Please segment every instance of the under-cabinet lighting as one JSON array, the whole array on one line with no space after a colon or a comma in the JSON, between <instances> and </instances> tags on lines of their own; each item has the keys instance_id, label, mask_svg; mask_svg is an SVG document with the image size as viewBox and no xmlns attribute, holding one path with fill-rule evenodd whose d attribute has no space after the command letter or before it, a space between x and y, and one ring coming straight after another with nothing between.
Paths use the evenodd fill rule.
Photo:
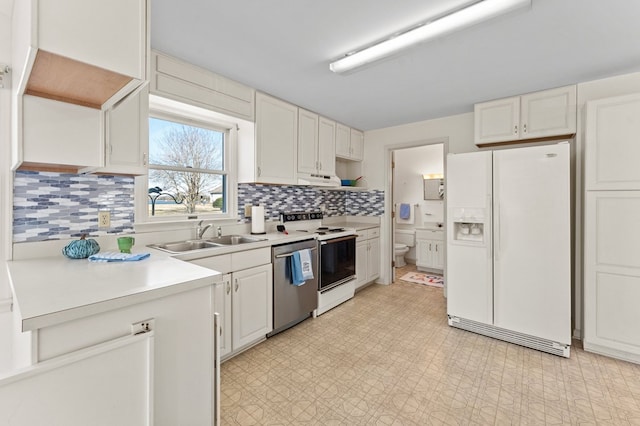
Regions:
<instances>
[{"instance_id":1,"label":"under-cabinet lighting","mask_svg":"<svg viewBox=\"0 0 640 426\"><path fill-rule=\"evenodd\" d=\"M413 45L478 23L525 6L530 6L532 0L480 0L470 5L451 12L441 17L428 21L402 33L393 35L382 41L364 49L348 54L344 57L330 64L330 70L337 73L342 73L383 58Z\"/></svg>"},{"instance_id":2,"label":"under-cabinet lighting","mask_svg":"<svg viewBox=\"0 0 640 426\"><path fill-rule=\"evenodd\" d=\"M423 174L423 179L443 179L444 177L444 175L442 174Z\"/></svg>"}]
</instances>

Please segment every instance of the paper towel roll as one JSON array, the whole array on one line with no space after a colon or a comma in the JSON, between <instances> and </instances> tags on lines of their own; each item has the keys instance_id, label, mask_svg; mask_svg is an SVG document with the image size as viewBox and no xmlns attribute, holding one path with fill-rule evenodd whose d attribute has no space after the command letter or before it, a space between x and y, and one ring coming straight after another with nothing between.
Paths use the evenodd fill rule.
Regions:
<instances>
[{"instance_id":1,"label":"paper towel roll","mask_svg":"<svg viewBox=\"0 0 640 426\"><path fill-rule=\"evenodd\" d=\"M264 206L251 206L251 234L265 234L265 223Z\"/></svg>"}]
</instances>

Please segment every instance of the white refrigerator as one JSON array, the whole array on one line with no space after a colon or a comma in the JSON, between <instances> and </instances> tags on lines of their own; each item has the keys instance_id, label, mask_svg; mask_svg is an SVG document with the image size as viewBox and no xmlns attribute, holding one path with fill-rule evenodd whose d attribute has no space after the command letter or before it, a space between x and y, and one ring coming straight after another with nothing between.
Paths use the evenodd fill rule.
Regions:
<instances>
[{"instance_id":1,"label":"white refrigerator","mask_svg":"<svg viewBox=\"0 0 640 426\"><path fill-rule=\"evenodd\" d=\"M569 357L571 341L570 165L569 143L561 144L447 155L447 189L447 311L450 325L554 354Z\"/></svg>"}]
</instances>

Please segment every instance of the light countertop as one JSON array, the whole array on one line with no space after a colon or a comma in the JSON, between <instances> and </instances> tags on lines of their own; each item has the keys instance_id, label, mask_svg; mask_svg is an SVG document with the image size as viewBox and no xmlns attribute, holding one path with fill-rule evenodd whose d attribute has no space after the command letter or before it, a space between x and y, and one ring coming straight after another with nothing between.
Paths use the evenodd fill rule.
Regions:
<instances>
[{"instance_id":1,"label":"light countertop","mask_svg":"<svg viewBox=\"0 0 640 426\"><path fill-rule=\"evenodd\" d=\"M187 262L189 260L272 246L317 237L312 233L305 235L285 235L278 232L254 236L264 238L264 241L233 246L199 250L173 255L146 247L135 246L134 252L151 252L151 257L140 261L126 262L94 263L84 259L67 259L61 255L10 261L6 263L15 306L22 320L21 328L24 332L132 305L213 284L223 278L219 272Z\"/></svg>"}]
</instances>

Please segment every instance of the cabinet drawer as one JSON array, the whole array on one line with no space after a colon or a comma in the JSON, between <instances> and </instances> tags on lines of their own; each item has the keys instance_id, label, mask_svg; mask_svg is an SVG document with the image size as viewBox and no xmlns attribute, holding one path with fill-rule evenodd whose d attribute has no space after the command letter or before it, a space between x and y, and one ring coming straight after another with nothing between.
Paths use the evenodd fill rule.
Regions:
<instances>
[{"instance_id":1,"label":"cabinet drawer","mask_svg":"<svg viewBox=\"0 0 640 426\"><path fill-rule=\"evenodd\" d=\"M420 229L416 231L416 239L420 239L425 240L423 239L432 240L444 240L444 232L441 230L428 230Z\"/></svg>"},{"instance_id":2,"label":"cabinet drawer","mask_svg":"<svg viewBox=\"0 0 640 426\"><path fill-rule=\"evenodd\" d=\"M380 235L380 229L378 228L373 228L368 230L368 237L369 239L374 238L378 238Z\"/></svg>"},{"instance_id":3,"label":"cabinet drawer","mask_svg":"<svg viewBox=\"0 0 640 426\"><path fill-rule=\"evenodd\" d=\"M231 254L224 255L214 256L193 260L189 262L200 266L218 271L222 273L228 273L232 271L232 261Z\"/></svg>"},{"instance_id":4,"label":"cabinet drawer","mask_svg":"<svg viewBox=\"0 0 640 426\"><path fill-rule=\"evenodd\" d=\"M268 247L259 249L251 250L234 253L231 254L231 271L238 271L253 267L271 263L271 249Z\"/></svg>"}]
</instances>

